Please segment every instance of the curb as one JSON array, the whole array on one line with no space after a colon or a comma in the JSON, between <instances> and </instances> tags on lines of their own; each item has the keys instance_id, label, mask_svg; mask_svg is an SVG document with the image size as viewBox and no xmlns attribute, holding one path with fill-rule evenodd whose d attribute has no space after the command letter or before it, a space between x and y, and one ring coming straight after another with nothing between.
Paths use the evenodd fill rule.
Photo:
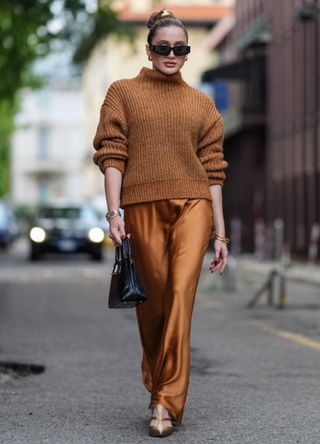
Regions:
<instances>
[{"instance_id":1,"label":"curb","mask_svg":"<svg viewBox=\"0 0 320 444\"><path fill-rule=\"evenodd\" d=\"M284 269L286 278L291 281L302 282L314 285L320 285L320 266L316 265L308 264L299 264L293 263L287 266L280 262L274 261L267 261L263 262L256 259L245 257L241 257L237 259L239 270L246 272L250 271L250 272L262 275L268 275L271 270L280 268Z\"/></svg>"}]
</instances>

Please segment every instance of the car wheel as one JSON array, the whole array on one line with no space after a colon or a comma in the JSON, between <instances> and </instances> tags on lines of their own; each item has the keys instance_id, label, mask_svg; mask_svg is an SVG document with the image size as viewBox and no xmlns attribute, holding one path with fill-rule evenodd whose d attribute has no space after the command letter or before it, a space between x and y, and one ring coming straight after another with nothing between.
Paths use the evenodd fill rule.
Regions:
<instances>
[{"instance_id":1,"label":"car wheel","mask_svg":"<svg viewBox=\"0 0 320 444\"><path fill-rule=\"evenodd\" d=\"M102 248L100 248L91 253L91 258L96 261L102 261L103 257L102 250Z\"/></svg>"},{"instance_id":2,"label":"car wheel","mask_svg":"<svg viewBox=\"0 0 320 444\"><path fill-rule=\"evenodd\" d=\"M33 246L31 246L30 255L30 260L32 261L36 261L40 259L40 253L38 249Z\"/></svg>"}]
</instances>

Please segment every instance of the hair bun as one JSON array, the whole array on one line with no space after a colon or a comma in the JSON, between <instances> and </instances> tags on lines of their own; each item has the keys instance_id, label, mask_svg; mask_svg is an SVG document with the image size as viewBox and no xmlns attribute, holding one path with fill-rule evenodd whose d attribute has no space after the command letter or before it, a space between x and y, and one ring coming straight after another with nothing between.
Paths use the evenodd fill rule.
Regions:
<instances>
[{"instance_id":1,"label":"hair bun","mask_svg":"<svg viewBox=\"0 0 320 444\"><path fill-rule=\"evenodd\" d=\"M147 23L147 27L150 29L157 21L168 18L176 18L174 14L170 11L166 9L163 9L159 12L152 13Z\"/></svg>"}]
</instances>

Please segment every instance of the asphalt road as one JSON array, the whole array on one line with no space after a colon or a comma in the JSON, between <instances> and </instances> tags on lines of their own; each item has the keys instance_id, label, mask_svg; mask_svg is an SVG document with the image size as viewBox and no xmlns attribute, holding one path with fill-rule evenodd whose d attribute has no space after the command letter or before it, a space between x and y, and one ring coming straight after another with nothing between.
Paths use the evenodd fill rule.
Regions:
<instances>
[{"instance_id":1,"label":"asphalt road","mask_svg":"<svg viewBox=\"0 0 320 444\"><path fill-rule=\"evenodd\" d=\"M42 374L16 377L13 373L0 373L0 442L7 444L139 443L152 442L155 438L148 437L149 397L140 381L140 360L141 352L134 311L122 310L117 311L107 310L106 305L111 259L110 254L102 264L92 262L85 257L49 257L38 263L28 263L24 244L20 243L11 252L0 254L0 361L42 365L46 368ZM183 423L167 441L174 443L261 444L318 444L320 440L320 330L319 321L320 299L319 288L294 283L289 288L289 306L283 311L268 307L262 302L250 310L245 307L260 279L249 274L239 276L237 292L221 292L219 277L214 277L204 268L195 305L192 330L192 369L188 399Z\"/></svg>"}]
</instances>

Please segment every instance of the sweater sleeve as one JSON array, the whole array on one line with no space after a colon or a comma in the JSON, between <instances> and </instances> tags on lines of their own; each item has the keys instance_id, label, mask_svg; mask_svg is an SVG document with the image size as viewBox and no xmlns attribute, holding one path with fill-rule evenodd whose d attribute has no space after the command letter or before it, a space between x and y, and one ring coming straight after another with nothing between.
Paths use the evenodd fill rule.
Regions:
<instances>
[{"instance_id":1,"label":"sweater sleeve","mask_svg":"<svg viewBox=\"0 0 320 444\"><path fill-rule=\"evenodd\" d=\"M224 160L223 149L224 129L223 120L221 116L210 98L208 98L209 102L205 108L205 115L198 139L197 154L208 176L210 186L216 184L223 185L226 176L224 170L229 164Z\"/></svg>"},{"instance_id":2,"label":"sweater sleeve","mask_svg":"<svg viewBox=\"0 0 320 444\"><path fill-rule=\"evenodd\" d=\"M123 107L120 95L115 83L110 86L100 111L100 118L95 136L93 142L93 146L96 151L93 156L94 163L97 164L103 174L104 174L106 167L114 167L121 171L122 175L124 173L128 156L128 146L127 135L128 131Z\"/></svg>"}]
</instances>

